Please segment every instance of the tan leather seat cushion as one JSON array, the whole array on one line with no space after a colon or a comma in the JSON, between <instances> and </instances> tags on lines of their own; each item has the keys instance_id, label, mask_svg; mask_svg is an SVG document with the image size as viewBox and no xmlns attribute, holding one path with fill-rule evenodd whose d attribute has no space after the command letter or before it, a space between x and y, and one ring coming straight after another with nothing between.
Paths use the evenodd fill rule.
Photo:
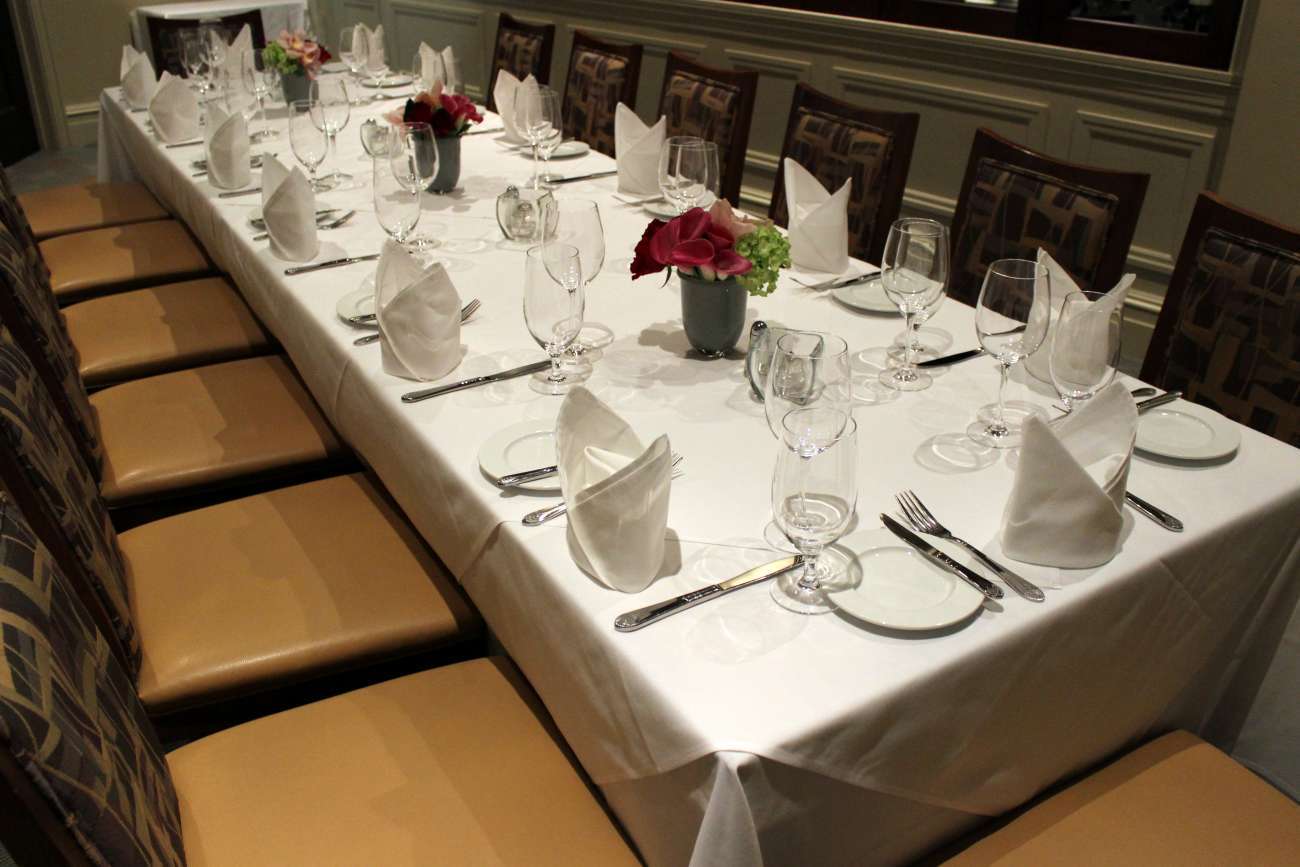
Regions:
<instances>
[{"instance_id":1,"label":"tan leather seat cushion","mask_svg":"<svg viewBox=\"0 0 1300 867\"><path fill-rule=\"evenodd\" d=\"M366 476L356 474L315 481L180 514L124 532L118 537L126 563L135 624L144 650L138 693L153 714L267 687L346 666L416 652L477 635L481 623L442 566L387 499Z\"/></svg>"},{"instance_id":2,"label":"tan leather seat cushion","mask_svg":"<svg viewBox=\"0 0 1300 867\"><path fill-rule=\"evenodd\" d=\"M174 220L156 220L57 236L40 242L39 248L50 271L50 284L57 298L63 303L132 286L155 284L204 274L211 270L207 259L181 223Z\"/></svg>"},{"instance_id":3,"label":"tan leather seat cushion","mask_svg":"<svg viewBox=\"0 0 1300 867\"><path fill-rule=\"evenodd\" d=\"M1213 747L1187 732L1175 732L1148 744L1035 807L946 863L953 865L1022 865L1026 867L1086 865L1149 867L1153 865L1300 865L1300 807Z\"/></svg>"},{"instance_id":4,"label":"tan leather seat cushion","mask_svg":"<svg viewBox=\"0 0 1300 867\"><path fill-rule=\"evenodd\" d=\"M158 375L113 386L89 396L92 408L96 414L105 458L100 490L111 505L277 471L343 456L345 449L285 360L278 356L262 356Z\"/></svg>"},{"instance_id":5,"label":"tan leather seat cushion","mask_svg":"<svg viewBox=\"0 0 1300 867\"><path fill-rule=\"evenodd\" d=\"M69 335L78 354L80 375L87 386L94 387L169 371L268 352L274 344L231 284L223 278L212 277L114 294L77 303L63 309Z\"/></svg>"},{"instance_id":6,"label":"tan leather seat cushion","mask_svg":"<svg viewBox=\"0 0 1300 867\"><path fill-rule=\"evenodd\" d=\"M635 858L504 671L508 663L480 659L415 674L250 722L181 747L167 756L179 799L186 861L190 867L277 865L440 865L635 866Z\"/></svg>"},{"instance_id":7,"label":"tan leather seat cushion","mask_svg":"<svg viewBox=\"0 0 1300 867\"><path fill-rule=\"evenodd\" d=\"M168 212L141 183L102 183L88 181L79 183L20 194L16 197L36 237L42 239L56 235L129 223L168 218Z\"/></svg>"}]
</instances>

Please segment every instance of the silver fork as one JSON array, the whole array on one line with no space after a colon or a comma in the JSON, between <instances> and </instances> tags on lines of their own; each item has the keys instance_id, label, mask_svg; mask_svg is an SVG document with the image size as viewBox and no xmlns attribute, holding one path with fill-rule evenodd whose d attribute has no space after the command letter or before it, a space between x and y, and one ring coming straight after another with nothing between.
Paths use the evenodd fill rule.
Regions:
<instances>
[{"instance_id":1,"label":"silver fork","mask_svg":"<svg viewBox=\"0 0 1300 867\"><path fill-rule=\"evenodd\" d=\"M464 322L476 312L481 305L480 299L473 299L462 308L461 313L461 321ZM371 344L380 341L380 333L375 333L354 340L353 344L357 346L362 346Z\"/></svg>"},{"instance_id":2,"label":"silver fork","mask_svg":"<svg viewBox=\"0 0 1300 867\"><path fill-rule=\"evenodd\" d=\"M1003 566L966 541L954 535L938 521L913 492L909 490L896 495L896 499L902 509L905 518L917 532L945 539L960 545L980 560L1019 595L1031 601L1042 602L1045 598L1042 590L1032 583Z\"/></svg>"},{"instance_id":3,"label":"silver fork","mask_svg":"<svg viewBox=\"0 0 1300 867\"><path fill-rule=\"evenodd\" d=\"M566 504L562 502L554 506L528 513L522 520L523 524L527 526L537 526L566 513L567 509ZM674 453L672 478L678 478L683 472L678 468L683 456Z\"/></svg>"}]
</instances>

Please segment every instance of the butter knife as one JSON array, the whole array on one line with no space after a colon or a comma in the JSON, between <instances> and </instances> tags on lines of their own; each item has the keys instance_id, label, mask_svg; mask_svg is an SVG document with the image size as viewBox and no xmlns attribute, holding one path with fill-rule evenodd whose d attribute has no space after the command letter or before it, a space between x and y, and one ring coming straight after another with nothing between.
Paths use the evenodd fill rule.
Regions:
<instances>
[{"instance_id":1,"label":"butter knife","mask_svg":"<svg viewBox=\"0 0 1300 867\"><path fill-rule=\"evenodd\" d=\"M1127 501L1135 510L1159 524L1171 532L1181 532L1185 529L1183 523L1175 517L1145 500L1130 492L1126 492L1125 496Z\"/></svg>"},{"instance_id":2,"label":"butter knife","mask_svg":"<svg viewBox=\"0 0 1300 867\"><path fill-rule=\"evenodd\" d=\"M511 474L505 475L495 481L496 486L503 489L514 487L528 482L542 479L558 473L558 465L553 465Z\"/></svg>"},{"instance_id":3,"label":"butter knife","mask_svg":"<svg viewBox=\"0 0 1300 867\"><path fill-rule=\"evenodd\" d=\"M411 403L468 388L500 381L524 375L545 369L552 363L547 359L496 373L475 377L458 382L403 394L401 398L402 402Z\"/></svg>"},{"instance_id":4,"label":"butter knife","mask_svg":"<svg viewBox=\"0 0 1300 867\"><path fill-rule=\"evenodd\" d=\"M381 257L379 253L341 258L308 265L287 268L284 272L287 277L323 269L343 266L361 262L375 260Z\"/></svg>"},{"instance_id":5,"label":"butter knife","mask_svg":"<svg viewBox=\"0 0 1300 867\"><path fill-rule=\"evenodd\" d=\"M846 278L836 278L819 283L807 286L808 289L817 290L837 289L856 285L871 281L881 277L881 272L878 271Z\"/></svg>"},{"instance_id":6,"label":"butter knife","mask_svg":"<svg viewBox=\"0 0 1300 867\"><path fill-rule=\"evenodd\" d=\"M1182 391L1172 391L1152 398L1141 401L1136 404L1137 411L1140 412L1169 403L1182 398Z\"/></svg>"},{"instance_id":7,"label":"butter knife","mask_svg":"<svg viewBox=\"0 0 1300 867\"><path fill-rule=\"evenodd\" d=\"M802 565L804 561L803 555L794 555L761 565L726 580L676 597L619 615L614 622L615 630L622 632L635 631L684 610L744 587L776 577Z\"/></svg>"},{"instance_id":8,"label":"butter knife","mask_svg":"<svg viewBox=\"0 0 1300 867\"><path fill-rule=\"evenodd\" d=\"M881 513L880 518L888 529L936 565L964 580L990 599L1001 599L1004 595L1002 590L989 581L947 555L911 531L904 527L888 515Z\"/></svg>"},{"instance_id":9,"label":"butter knife","mask_svg":"<svg viewBox=\"0 0 1300 867\"><path fill-rule=\"evenodd\" d=\"M983 349L977 348L956 353L920 362L914 365L919 368L929 368L945 366L957 363L980 356L985 353Z\"/></svg>"},{"instance_id":10,"label":"butter knife","mask_svg":"<svg viewBox=\"0 0 1300 867\"><path fill-rule=\"evenodd\" d=\"M575 176L563 177L552 176L546 179L546 182L550 184L566 184L586 180L602 178L616 175L618 170L608 170Z\"/></svg>"}]
</instances>

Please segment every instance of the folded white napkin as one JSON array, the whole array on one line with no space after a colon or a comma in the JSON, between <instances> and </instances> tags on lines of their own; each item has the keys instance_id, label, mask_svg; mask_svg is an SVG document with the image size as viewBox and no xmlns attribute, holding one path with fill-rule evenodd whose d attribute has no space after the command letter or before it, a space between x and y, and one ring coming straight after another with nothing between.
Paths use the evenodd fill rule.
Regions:
<instances>
[{"instance_id":1,"label":"folded white napkin","mask_svg":"<svg viewBox=\"0 0 1300 867\"><path fill-rule=\"evenodd\" d=\"M1066 568L1086 568L1108 562L1118 550L1123 520L1122 509L1137 424L1137 409L1124 384L1112 383L1068 416L1050 426L1035 415L1024 422L1019 459L1013 486L1002 520L1001 548L1008 557L1029 563Z\"/></svg>"},{"instance_id":2,"label":"folded white napkin","mask_svg":"<svg viewBox=\"0 0 1300 867\"><path fill-rule=\"evenodd\" d=\"M125 100L132 109L146 108L157 87L158 83L152 64L147 55L134 49L132 45L124 45L120 67L120 80Z\"/></svg>"},{"instance_id":3,"label":"folded white napkin","mask_svg":"<svg viewBox=\"0 0 1300 867\"><path fill-rule=\"evenodd\" d=\"M1040 248L1037 257L1038 262L1046 267L1050 279L1051 319L1048 332L1039 349L1025 359L1026 368L1035 378L1052 385L1050 362L1056 327L1064 300L1069 293L1080 290L1067 271L1044 250ZM1105 298L1093 303L1098 306L1098 322L1104 323L1116 304L1122 305L1125 301L1127 292L1137 277L1134 273L1122 275L1118 283L1108 292Z\"/></svg>"},{"instance_id":4,"label":"folded white napkin","mask_svg":"<svg viewBox=\"0 0 1300 867\"><path fill-rule=\"evenodd\" d=\"M441 51L441 57L444 74L444 84L449 93L460 94L462 84L459 65L453 47L449 45Z\"/></svg>"},{"instance_id":5,"label":"folded white napkin","mask_svg":"<svg viewBox=\"0 0 1300 867\"><path fill-rule=\"evenodd\" d=\"M816 178L795 160L788 157L783 160L784 184L788 214L788 226L792 263L798 267L821 272L842 273L849 267L847 208L851 191L851 179L847 180L833 194L828 192Z\"/></svg>"},{"instance_id":6,"label":"folded white napkin","mask_svg":"<svg viewBox=\"0 0 1300 867\"><path fill-rule=\"evenodd\" d=\"M263 157L261 172L263 213L272 253L279 258L296 262L307 261L315 256L319 247L315 214L314 193L306 176L296 167L290 172L272 155L268 154Z\"/></svg>"},{"instance_id":7,"label":"folded white napkin","mask_svg":"<svg viewBox=\"0 0 1300 867\"><path fill-rule=\"evenodd\" d=\"M245 23L236 36L226 47L226 68L234 70L234 80L243 78L238 68L242 52L253 50L252 34L250 25Z\"/></svg>"},{"instance_id":8,"label":"folded white napkin","mask_svg":"<svg viewBox=\"0 0 1300 867\"><path fill-rule=\"evenodd\" d=\"M520 88L536 88L538 84L534 76L530 74L522 82L503 68L498 74L493 93L496 109L502 120L505 130L505 140L510 143L524 143L528 140L518 130L515 121L515 104Z\"/></svg>"},{"instance_id":9,"label":"folded white napkin","mask_svg":"<svg viewBox=\"0 0 1300 867\"><path fill-rule=\"evenodd\" d=\"M564 399L556 422L555 437L560 481L567 509L569 548L577 566L610 588L631 593L646 589L658 575L663 559L672 470L671 450L667 435L661 436L646 448L625 421L583 387L576 387Z\"/></svg>"},{"instance_id":10,"label":"folded white napkin","mask_svg":"<svg viewBox=\"0 0 1300 867\"><path fill-rule=\"evenodd\" d=\"M652 127L644 124L632 109L621 102L617 105L615 119L615 151L618 175L618 192L638 196L656 195L660 191L658 175L660 151L666 136L666 117L661 117Z\"/></svg>"},{"instance_id":11,"label":"folded white napkin","mask_svg":"<svg viewBox=\"0 0 1300 867\"><path fill-rule=\"evenodd\" d=\"M383 369L388 373L409 379L430 380L444 376L456 368L461 361L460 322L461 302L456 289L442 264L438 262L426 269L402 245L390 240L384 244L375 277L375 307L380 332Z\"/></svg>"},{"instance_id":12,"label":"folded white napkin","mask_svg":"<svg viewBox=\"0 0 1300 867\"><path fill-rule=\"evenodd\" d=\"M248 186L251 181L250 154L250 141L246 119L238 109L228 114L216 101L207 105L206 144L206 154L209 179L216 188L235 189Z\"/></svg>"},{"instance_id":13,"label":"folded white napkin","mask_svg":"<svg viewBox=\"0 0 1300 867\"><path fill-rule=\"evenodd\" d=\"M446 75L441 53L422 41L418 48L418 54L420 61L420 77L426 86L432 86L435 80L441 81L446 85Z\"/></svg>"},{"instance_id":14,"label":"folded white napkin","mask_svg":"<svg viewBox=\"0 0 1300 867\"><path fill-rule=\"evenodd\" d=\"M369 52L369 43L371 32L369 28L363 23L358 23L353 27L352 51L359 65L363 67L367 66L367 60Z\"/></svg>"},{"instance_id":15,"label":"folded white napkin","mask_svg":"<svg viewBox=\"0 0 1300 867\"><path fill-rule=\"evenodd\" d=\"M383 73L387 68L384 39L384 27L380 25L367 34L367 49L366 68L374 74Z\"/></svg>"},{"instance_id":16,"label":"folded white napkin","mask_svg":"<svg viewBox=\"0 0 1300 867\"><path fill-rule=\"evenodd\" d=\"M158 136L167 144L193 139L199 137L199 107L196 95L184 79L174 76L164 70L159 80L158 85L148 105L148 113Z\"/></svg>"}]
</instances>

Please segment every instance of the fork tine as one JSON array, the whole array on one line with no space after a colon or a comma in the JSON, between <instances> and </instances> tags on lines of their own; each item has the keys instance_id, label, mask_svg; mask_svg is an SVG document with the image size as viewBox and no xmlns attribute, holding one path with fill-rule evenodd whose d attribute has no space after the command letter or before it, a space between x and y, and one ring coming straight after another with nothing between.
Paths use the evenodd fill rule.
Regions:
<instances>
[{"instance_id":1,"label":"fork tine","mask_svg":"<svg viewBox=\"0 0 1300 867\"><path fill-rule=\"evenodd\" d=\"M905 521L914 529L918 531L922 531L920 523L903 494L898 494L896 499L902 511Z\"/></svg>"},{"instance_id":2,"label":"fork tine","mask_svg":"<svg viewBox=\"0 0 1300 867\"><path fill-rule=\"evenodd\" d=\"M931 525L939 526L939 522L930 511L916 495L909 489L906 493L910 499Z\"/></svg>"}]
</instances>

